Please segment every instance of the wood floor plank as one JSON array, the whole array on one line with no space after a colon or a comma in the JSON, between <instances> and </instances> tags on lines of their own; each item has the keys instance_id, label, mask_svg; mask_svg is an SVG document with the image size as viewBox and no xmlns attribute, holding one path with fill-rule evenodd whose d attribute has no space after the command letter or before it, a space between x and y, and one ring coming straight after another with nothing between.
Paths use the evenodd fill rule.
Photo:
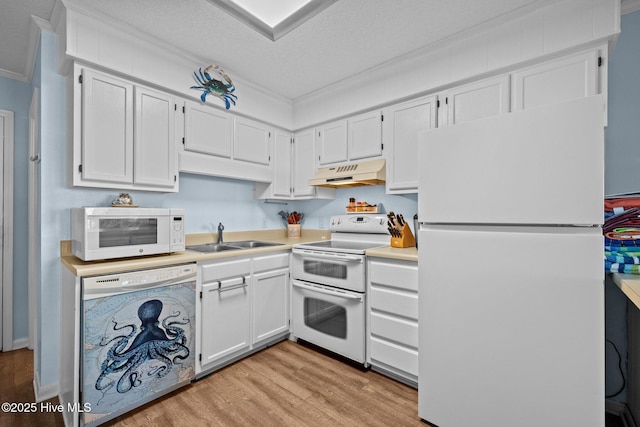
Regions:
<instances>
[{"instance_id":1,"label":"wood floor plank","mask_svg":"<svg viewBox=\"0 0 640 427\"><path fill-rule=\"evenodd\" d=\"M106 423L105 426L140 427L152 425L189 427L282 426L310 427L323 426L428 426L417 416L417 390L395 381L373 371L362 370L303 345L286 340L213 373L208 376ZM25 350L0 354L0 397L14 402L21 398L33 403L33 352ZM62 415L53 413L19 414L0 413L0 426L63 426ZM51 399L52 404L58 404L57 399Z\"/></svg>"}]
</instances>

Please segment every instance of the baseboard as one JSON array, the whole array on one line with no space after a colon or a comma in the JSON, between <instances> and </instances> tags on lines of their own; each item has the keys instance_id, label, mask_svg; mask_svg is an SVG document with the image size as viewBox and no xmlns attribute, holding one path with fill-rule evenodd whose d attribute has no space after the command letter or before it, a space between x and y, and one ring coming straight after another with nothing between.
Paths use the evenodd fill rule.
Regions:
<instances>
[{"instance_id":1,"label":"baseboard","mask_svg":"<svg viewBox=\"0 0 640 427\"><path fill-rule=\"evenodd\" d=\"M34 369L34 376L33 385L35 397L35 402L41 402L58 396L59 392L59 384L50 384L46 386L41 386L38 373Z\"/></svg>"},{"instance_id":2,"label":"baseboard","mask_svg":"<svg viewBox=\"0 0 640 427\"><path fill-rule=\"evenodd\" d=\"M619 402L613 400L607 399L605 402L605 412L618 416L623 423L625 427L637 427L635 422L629 410L628 406Z\"/></svg>"},{"instance_id":3,"label":"baseboard","mask_svg":"<svg viewBox=\"0 0 640 427\"><path fill-rule=\"evenodd\" d=\"M28 337L24 337L19 339L13 340L13 346L12 350L15 350L28 347L29 342Z\"/></svg>"}]
</instances>

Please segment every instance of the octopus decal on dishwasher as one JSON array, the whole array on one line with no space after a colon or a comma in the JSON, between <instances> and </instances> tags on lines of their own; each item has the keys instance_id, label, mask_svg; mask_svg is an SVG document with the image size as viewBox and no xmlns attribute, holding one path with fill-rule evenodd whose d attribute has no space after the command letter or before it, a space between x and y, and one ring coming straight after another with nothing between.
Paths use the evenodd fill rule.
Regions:
<instances>
[{"instance_id":1,"label":"octopus decal on dishwasher","mask_svg":"<svg viewBox=\"0 0 640 427\"><path fill-rule=\"evenodd\" d=\"M184 329L176 325L186 325L190 323L189 317L176 320L182 314L178 311L166 316L161 322L163 329L159 325L159 319L163 306L161 300L153 299L140 304L137 314L141 322L140 331L136 336L138 329L135 324L118 325L116 321L112 319L113 325L112 330L117 331L128 328L130 333L110 338L106 336L101 339L100 346L107 346L112 343L104 360L101 364L101 372L95 383L96 390L104 390L112 388L115 382L117 393L126 393L134 387L140 386L147 377L163 378L172 370L174 364L178 364L189 357L190 351L186 344L187 339ZM112 374L119 378L116 383L114 379L107 379ZM153 362L146 365L145 362Z\"/></svg>"}]
</instances>

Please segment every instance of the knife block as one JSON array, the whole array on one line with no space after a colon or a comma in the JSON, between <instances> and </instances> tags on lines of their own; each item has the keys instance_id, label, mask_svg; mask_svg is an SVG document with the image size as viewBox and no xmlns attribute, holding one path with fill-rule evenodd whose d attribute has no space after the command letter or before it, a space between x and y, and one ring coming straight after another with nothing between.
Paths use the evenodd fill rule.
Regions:
<instances>
[{"instance_id":1,"label":"knife block","mask_svg":"<svg viewBox=\"0 0 640 427\"><path fill-rule=\"evenodd\" d=\"M416 243L415 238L409 226L405 222L401 230L401 237L392 237L390 242L391 247L401 248L414 247Z\"/></svg>"}]
</instances>

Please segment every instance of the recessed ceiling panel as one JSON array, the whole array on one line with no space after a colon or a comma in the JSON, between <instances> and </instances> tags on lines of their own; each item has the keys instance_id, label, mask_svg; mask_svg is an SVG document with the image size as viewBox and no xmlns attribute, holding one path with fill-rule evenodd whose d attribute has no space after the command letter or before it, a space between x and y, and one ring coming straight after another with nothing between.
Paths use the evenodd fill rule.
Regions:
<instances>
[{"instance_id":1,"label":"recessed ceiling panel","mask_svg":"<svg viewBox=\"0 0 640 427\"><path fill-rule=\"evenodd\" d=\"M207 0L259 33L273 41L278 39L310 19L337 1L338 0L283 0L276 2L266 2L262 0Z\"/></svg>"}]
</instances>

